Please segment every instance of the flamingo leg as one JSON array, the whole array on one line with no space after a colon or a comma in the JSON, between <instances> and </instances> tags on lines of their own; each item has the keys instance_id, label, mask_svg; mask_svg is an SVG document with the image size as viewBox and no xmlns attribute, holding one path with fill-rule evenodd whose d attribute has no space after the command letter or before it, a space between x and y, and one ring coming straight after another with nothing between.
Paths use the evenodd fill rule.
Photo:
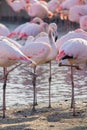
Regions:
<instances>
[{"instance_id":1,"label":"flamingo leg","mask_svg":"<svg viewBox=\"0 0 87 130\"><path fill-rule=\"evenodd\" d=\"M51 73L51 61L48 63L50 63L49 66L50 64L50 69L49 82L49 106L47 107L51 108L51 78L52 80Z\"/></svg>"},{"instance_id":2,"label":"flamingo leg","mask_svg":"<svg viewBox=\"0 0 87 130\"><path fill-rule=\"evenodd\" d=\"M37 104L36 97L36 76L33 75L33 97L34 95L33 100L33 106L32 110L33 112L36 111L35 106ZM34 68L34 75L36 71L36 65Z\"/></svg>"},{"instance_id":3,"label":"flamingo leg","mask_svg":"<svg viewBox=\"0 0 87 130\"><path fill-rule=\"evenodd\" d=\"M72 89L72 93L71 104L71 108L73 108L73 116L75 116L75 103L74 90L74 81L73 72L73 68L71 64L71 79Z\"/></svg>"},{"instance_id":4,"label":"flamingo leg","mask_svg":"<svg viewBox=\"0 0 87 130\"><path fill-rule=\"evenodd\" d=\"M4 78L3 91L3 118L5 118L5 114L6 106L6 88L7 78L8 74L6 74L7 70L7 68L4 68Z\"/></svg>"}]
</instances>

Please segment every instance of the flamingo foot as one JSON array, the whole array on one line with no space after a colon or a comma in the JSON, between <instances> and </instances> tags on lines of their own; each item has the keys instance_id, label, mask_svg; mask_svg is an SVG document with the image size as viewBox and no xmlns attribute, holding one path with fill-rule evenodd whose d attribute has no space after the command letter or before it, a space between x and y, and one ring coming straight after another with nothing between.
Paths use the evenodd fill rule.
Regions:
<instances>
[{"instance_id":1,"label":"flamingo foot","mask_svg":"<svg viewBox=\"0 0 87 130\"><path fill-rule=\"evenodd\" d=\"M36 110L37 111L33 105L33 107L31 111L31 115L35 114Z\"/></svg>"},{"instance_id":2,"label":"flamingo foot","mask_svg":"<svg viewBox=\"0 0 87 130\"><path fill-rule=\"evenodd\" d=\"M37 106L38 104L36 101L34 105Z\"/></svg>"},{"instance_id":3,"label":"flamingo foot","mask_svg":"<svg viewBox=\"0 0 87 130\"><path fill-rule=\"evenodd\" d=\"M50 103L48 107L48 108L52 108Z\"/></svg>"}]
</instances>

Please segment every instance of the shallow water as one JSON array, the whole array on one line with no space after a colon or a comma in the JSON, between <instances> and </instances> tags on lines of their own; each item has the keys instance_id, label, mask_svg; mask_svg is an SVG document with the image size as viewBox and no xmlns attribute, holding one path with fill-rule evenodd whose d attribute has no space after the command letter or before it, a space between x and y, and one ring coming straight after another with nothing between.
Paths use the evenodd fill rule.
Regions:
<instances>
[{"instance_id":1,"label":"shallow water","mask_svg":"<svg viewBox=\"0 0 87 130\"><path fill-rule=\"evenodd\" d=\"M8 78L6 94L7 107L12 106L32 104L33 96L33 95L32 76L29 75L28 70L33 71L33 69L24 65L21 66L17 68L9 74ZM70 100L71 98L71 85L70 72L70 68L66 67L59 67L55 60L52 63L52 75L51 92L51 100L52 102L56 102L66 100ZM48 102L48 88L49 82L48 84L49 70L49 64L45 64L37 67L37 72L36 72L39 76L38 75L36 85L37 91L37 95L38 103L41 102L42 103ZM87 99L87 72L86 70L82 71L78 71L75 69L74 68L74 72L75 90L75 97L77 100L86 99ZM0 107L2 107L2 89L3 81L1 81L0 84ZM6 24L10 29L10 30L14 29L17 25L18 24L12 24L6 23ZM68 31L64 29L61 31L60 29L59 33L59 37L66 33ZM0 76L2 73L2 68L0 68Z\"/></svg>"}]
</instances>

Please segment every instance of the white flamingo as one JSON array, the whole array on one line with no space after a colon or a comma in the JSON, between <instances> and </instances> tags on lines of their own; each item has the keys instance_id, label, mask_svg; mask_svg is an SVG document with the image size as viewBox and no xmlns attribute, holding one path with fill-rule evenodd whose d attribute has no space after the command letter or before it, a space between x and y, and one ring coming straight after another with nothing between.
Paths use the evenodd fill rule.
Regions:
<instances>
[{"instance_id":1,"label":"white flamingo","mask_svg":"<svg viewBox=\"0 0 87 130\"><path fill-rule=\"evenodd\" d=\"M66 62L64 63L65 62L62 63L66 65L63 66L69 66L70 64L71 68L71 73L72 87L72 99L73 111L73 115L75 115L75 106L74 91L74 83L73 79L74 81L73 76L73 67L77 67L78 70L79 68L75 65L73 64L77 64L77 65L81 63L87 63L87 40L81 39L83 38L73 38L75 39L71 39L65 42L61 47L59 51L59 53L56 59L57 60L58 60L61 65L63 60L64 61ZM66 60L67 58L68 60L67 62Z\"/></svg>"},{"instance_id":2,"label":"white flamingo","mask_svg":"<svg viewBox=\"0 0 87 130\"><path fill-rule=\"evenodd\" d=\"M55 42L52 36L52 32L55 31L51 29L53 28L49 28L49 34L44 33L38 34L40 35L36 37L36 39L33 37L28 37L30 38L28 43L28 40L27 43L27 44L24 45L21 49L21 50L26 56L35 61L36 65L34 65L34 74L36 70L36 66L42 64L47 63L45 62L50 62L50 70L49 85L49 107L51 107L50 93L51 77L51 60L55 59L55 58L57 54L57 52ZM36 86L35 88L36 84L36 77L34 77L33 83L34 93L33 108L32 110L34 111L35 109L36 95L35 90L36 92Z\"/></svg>"},{"instance_id":3,"label":"white flamingo","mask_svg":"<svg viewBox=\"0 0 87 130\"><path fill-rule=\"evenodd\" d=\"M4 77L3 92L3 119L5 116L6 103L5 99L6 87L7 77L10 71L11 71L15 68L17 67L17 66L13 68L12 69L7 71L7 67L9 67L14 64L18 62L19 62L23 61L28 63L31 64L32 62L33 61L29 59L20 51L19 47L20 49L20 45L18 43L11 39L11 41L9 38L2 36L0 36L0 50L1 48L0 55L0 67L3 67L4 71Z\"/></svg>"}]
</instances>

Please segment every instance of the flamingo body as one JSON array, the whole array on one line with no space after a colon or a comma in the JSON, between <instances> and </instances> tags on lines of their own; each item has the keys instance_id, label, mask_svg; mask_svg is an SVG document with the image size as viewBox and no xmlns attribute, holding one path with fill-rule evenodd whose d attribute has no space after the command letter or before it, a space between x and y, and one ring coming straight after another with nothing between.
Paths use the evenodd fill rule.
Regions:
<instances>
[{"instance_id":1,"label":"flamingo body","mask_svg":"<svg viewBox=\"0 0 87 130\"><path fill-rule=\"evenodd\" d=\"M8 36L10 34L10 30L3 24L0 24L0 35L3 36Z\"/></svg>"},{"instance_id":2,"label":"flamingo body","mask_svg":"<svg viewBox=\"0 0 87 130\"><path fill-rule=\"evenodd\" d=\"M17 27L15 27L17 28L13 30L8 36L9 38L13 38L18 36L20 33L22 29L27 23L23 23L25 24L22 24Z\"/></svg>"},{"instance_id":3,"label":"flamingo body","mask_svg":"<svg viewBox=\"0 0 87 130\"><path fill-rule=\"evenodd\" d=\"M70 21L79 23L80 18L85 15L87 15L87 4L85 5L79 5L81 6L77 5L76 5L70 8L69 15L69 19Z\"/></svg>"},{"instance_id":4,"label":"flamingo body","mask_svg":"<svg viewBox=\"0 0 87 130\"><path fill-rule=\"evenodd\" d=\"M66 41L67 41L73 38L82 38L86 40L87 40L87 32L83 31L85 30L79 29L74 30L76 31L71 31L66 34L56 41L57 50L60 50L60 48L65 42Z\"/></svg>"},{"instance_id":5,"label":"flamingo body","mask_svg":"<svg viewBox=\"0 0 87 130\"><path fill-rule=\"evenodd\" d=\"M87 61L87 41L81 38L74 38L76 39L71 39L65 42L61 47L59 51L59 53L57 57L57 60L60 60L67 55L70 56L71 56L75 59L77 60L82 59L86 59Z\"/></svg>"},{"instance_id":6,"label":"flamingo body","mask_svg":"<svg viewBox=\"0 0 87 130\"><path fill-rule=\"evenodd\" d=\"M87 15L85 15L81 17L79 21L80 27L81 29L86 30L87 30Z\"/></svg>"},{"instance_id":7,"label":"flamingo body","mask_svg":"<svg viewBox=\"0 0 87 130\"><path fill-rule=\"evenodd\" d=\"M47 31L45 30L48 28L48 24L44 22L44 21L37 17L35 18L30 22L28 22L18 26L15 30L10 33L8 37L12 38L16 37L21 38L26 38L28 36L35 36L39 33L43 31Z\"/></svg>"},{"instance_id":8,"label":"flamingo body","mask_svg":"<svg viewBox=\"0 0 87 130\"><path fill-rule=\"evenodd\" d=\"M52 0L48 2L47 6L49 10L53 13L56 13L56 9L59 7L59 3L61 3L57 0Z\"/></svg>"},{"instance_id":9,"label":"flamingo body","mask_svg":"<svg viewBox=\"0 0 87 130\"><path fill-rule=\"evenodd\" d=\"M33 3L35 4L31 4L27 10L29 16L34 17L38 17L42 18L42 19L47 17L51 18L53 16L52 12L49 11L47 7L48 6L43 5L45 4L37 3Z\"/></svg>"},{"instance_id":10,"label":"flamingo body","mask_svg":"<svg viewBox=\"0 0 87 130\"><path fill-rule=\"evenodd\" d=\"M80 5L85 4L85 1L83 0L84 1L78 0L67 0L63 1L60 5L61 9L67 9L68 10L72 7L76 5Z\"/></svg>"},{"instance_id":11,"label":"flamingo body","mask_svg":"<svg viewBox=\"0 0 87 130\"><path fill-rule=\"evenodd\" d=\"M28 62L28 61L31 62L19 49L15 44L15 41L14 43L7 38L5 37L0 37L0 49L1 47L0 56L0 66L3 67L8 67L19 61L23 61L23 60L27 62Z\"/></svg>"},{"instance_id":12,"label":"flamingo body","mask_svg":"<svg viewBox=\"0 0 87 130\"><path fill-rule=\"evenodd\" d=\"M6 0L10 7L16 12L18 12L22 10L23 8L24 10L24 6L20 0L16 0L12 1L10 0Z\"/></svg>"},{"instance_id":13,"label":"flamingo body","mask_svg":"<svg viewBox=\"0 0 87 130\"><path fill-rule=\"evenodd\" d=\"M29 35L35 36L42 31L43 31L43 27L42 27L39 25L34 23L30 23L28 24L24 27L23 28L20 33L19 36L19 38L23 38L25 34L25 36L31 36Z\"/></svg>"}]
</instances>

